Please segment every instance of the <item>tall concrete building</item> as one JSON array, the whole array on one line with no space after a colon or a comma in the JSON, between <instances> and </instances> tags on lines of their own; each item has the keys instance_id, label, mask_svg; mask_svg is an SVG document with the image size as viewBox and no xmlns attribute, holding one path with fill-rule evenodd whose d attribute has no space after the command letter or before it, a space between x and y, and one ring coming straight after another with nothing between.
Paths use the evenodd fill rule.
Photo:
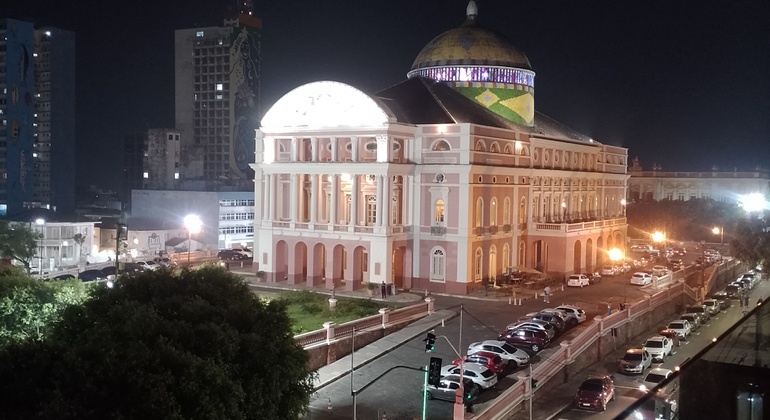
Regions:
<instances>
[{"instance_id":1,"label":"tall concrete building","mask_svg":"<svg viewBox=\"0 0 770 420\"><path fill-rule=\"evenodd\" d=\"M32 23L4 18L0 23L0 119L2 123L0 136L0 214L21 212L25 207L36 206L50 207L67 212L73 211L75 207L75 34L69 31L53 28L35 29Z\"/></svg>"},{"instance_id":2,"label":"tall concrete building","mask_svg":"<svg viewBox=\"0 0 770 420\"><path fill-rule=\"evenodd\" d=\"M172 190L177 188L179 182L180 172L180 134L177 129L148 129L144 144L143 163L143 171L142 173L144 189L155 189Z\"/></svg>"},{"instance_id":3,"label":"tall concrete building","mask_svg":"<svg viewBox=\"0 0 770 420\"><path fill-rule=\"evenodd\" d=\"M75 52L75 32L54 28L40 28L35 31L35 42L34 63L36 96L35 101L35 117L36 129L33 156L35 155L35 188L34 201L45 207L51 207L60 211L73 212L76 206L76 159Z\"/></svg>"},{"instance_id":4,"label":"tall concrete building","mask_svg":"<svg viewBox=\"0 0 770 420\"><path fill-rule=\"evenodd\" d=\"M261 20L246 6L231 19L226 19L222 27L205 27L177 30L175 34L175 108L176 128L182 132L182 178L203 180L207 189L216 189L224 185L252 189L253 172L249 166L254 154L254 139L260 116L261 48L260 44Z\"/></svg>"}]
</instances>

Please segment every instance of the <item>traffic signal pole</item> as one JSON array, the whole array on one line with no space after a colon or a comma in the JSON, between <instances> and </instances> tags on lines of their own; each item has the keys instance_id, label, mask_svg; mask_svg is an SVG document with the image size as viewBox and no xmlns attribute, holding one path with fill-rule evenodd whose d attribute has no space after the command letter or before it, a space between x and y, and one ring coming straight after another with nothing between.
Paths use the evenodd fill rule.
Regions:
<instances>
[{"instance_id":1,"label":"traffic signal pole","mask_svg":"<svg viewBox=\"0 0 770 420\"><path fill-rule=\"evenodd\" d=\"M463 320L463 307L461 304L460 309L460 324L458 344L459 353L456 349L455 351L458 355L460 362L460 386L455 393L455 400L453 414L453 420L463 420L464 418L465 411L463 402L465 394L464 375L464 359L461 353L462 351L462 342Z\"/></svg>"}]
</instances>

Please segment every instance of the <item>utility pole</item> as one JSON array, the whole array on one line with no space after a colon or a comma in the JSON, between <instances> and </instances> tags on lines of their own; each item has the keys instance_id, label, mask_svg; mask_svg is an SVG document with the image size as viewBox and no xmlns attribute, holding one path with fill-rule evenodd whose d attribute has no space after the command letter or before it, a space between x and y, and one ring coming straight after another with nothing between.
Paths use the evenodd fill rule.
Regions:
<instances>
[{"instance_id":1,"label":"utility pole","mask_svg":"<svg viewBox=\"0 0 770 420\"><path fill-rule=\"evenodd\" d=\"M115 255L116 253L115 263L116 273L116 277L120 275L120 267L119 258L121 246L122 240L121 242L121 237L125 224L121 223L122 222L117 222L116 227L116 250Z\"/></svg>"}]
</instances>

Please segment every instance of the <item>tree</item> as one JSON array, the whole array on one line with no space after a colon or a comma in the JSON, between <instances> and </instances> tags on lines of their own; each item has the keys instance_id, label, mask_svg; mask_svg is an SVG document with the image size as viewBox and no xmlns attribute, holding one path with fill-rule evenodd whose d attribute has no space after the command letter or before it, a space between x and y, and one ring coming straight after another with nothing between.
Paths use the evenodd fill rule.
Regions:
<instances>
[{"instance_id":1,"label":"tree","mask_svg":"<svg viewBox=\"0 0 770 420\"><path fill-rule=\"evenodd\" d=\"M38 242L42 237L40 233L33 231L28 225L17 223L12 225L9 221L4 220L0 220L0 256L17 261L25 267L27 273L29 273L32 259L37 256Z\"/></svg>"},{"instance_id":2,"label":"tree","mask_svg":"<svg viewBox=\"0 0 770 420\"><path fill-rule=\"evenodd\" d=\"M85 235L81 234L82 233L78 233L73 236L73 241L77 244L78 244L79 251L78 258L79 262L82 257L83 251L82 253L82 248L86 238Z\"/></svg>"},{"instance_id":3,"label":"tree","mask_svg":"<svg viewBox=\"0 0 770 420\"><path fill-rule=\"evenodd\" d=\"M42 342L14 345L0 353L0 418L100 419L110 418L219 419L295 419L306 412L314 376L308 369L308 354L294 342L285 305L279 301L263 302L251 293L244 281L218 267L207 267L199 270L184 270L178 274L165 270L145 273L135 278L121 277L112 289L103 286L95 289L93 297L80 306L68 309L49 337Z\"/></svg>"},{"instance_id":4,"label":"tree","mask_svg":"<svg viewBox=\"0 0 770 420\"><path fill-rule=\"evenodd\" d=\"M761 218L752 218L751 217L740 220L735 229L734 239L730 241L731 255L740 260L746 261L752 268L761 265L764 272L770 269L770 233L766 221Z\"/></svg>"},{"instance_id":5,"label":"tree","mask_svg":"<svg viewBox=\"0 0 770 420\"><path fill-rule=\"evenodd\" d=\"M67 307L79 304L85 300L87 293L86 289L80 281L75 280L56 282L43 282L31 278L17 267L5 266L0 266L0 348L16 343L32 340L40 341L44 339Z\"/></svg>"}]
</instances>

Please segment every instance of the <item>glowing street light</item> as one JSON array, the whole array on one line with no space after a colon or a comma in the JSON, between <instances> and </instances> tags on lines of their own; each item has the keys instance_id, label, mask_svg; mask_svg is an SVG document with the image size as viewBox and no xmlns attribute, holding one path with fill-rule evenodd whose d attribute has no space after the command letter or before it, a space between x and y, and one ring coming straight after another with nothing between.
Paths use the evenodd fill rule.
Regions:
<instances>
[{"instance_id":1,"label":"glowing street light","mask_svg":"<svg viewBox=\"0 0 770 420\"><path fill-rule=\"evenodd\" d=\"M741 204L745 211L749 213L764 210L766 203L764 196L760 193L751 193L741 197Z\"/></svg>"},{"instance_id":2,"label":"glowing street light","mask_svg":"<svg viewBox=\"0 0 770 420\"><path fill-rule=\"evenodd\" d=\"M711 230L714 235L720 235L720 244L724 244L724 228L722 227L713 227Z\"/></svg>"},{"instance_id":3,"label":"glowing street light","mask_svg":"<svg viewBox=\"0 0 770 420\"><path fill-rule=\"evenodd\" d=\"M658 231L657 231L651 234L651 236L653 241L658 243L663 242L666 240L666 234L662 232Z\"/></svg>"},{"instance_id":4,"label":"glowing street light","mask_svg":"<svg viewBox=\"0 0 770 420\"><path fill-rule=\"evenodd\" d=\"M184 225L188 232L188 266L190 261L191 245L191 238L193 234L197 234L201 231L202 223L198 215L191 214L184 217Z\"/></svg>"},{"instance_id":5,"label":"glowing street light","mask_svg":"<svg viewBox=\"0 0 770 420\"><path fill-rule=\"evenodd\" d=\"M607 251L609 259L613 262L613 265L616 265L617 263L625 258L623 251L618 248L613 248ZM623 308L627 303L627 282L624 282L624 297Z\"/></svg>"}]
</instances>

